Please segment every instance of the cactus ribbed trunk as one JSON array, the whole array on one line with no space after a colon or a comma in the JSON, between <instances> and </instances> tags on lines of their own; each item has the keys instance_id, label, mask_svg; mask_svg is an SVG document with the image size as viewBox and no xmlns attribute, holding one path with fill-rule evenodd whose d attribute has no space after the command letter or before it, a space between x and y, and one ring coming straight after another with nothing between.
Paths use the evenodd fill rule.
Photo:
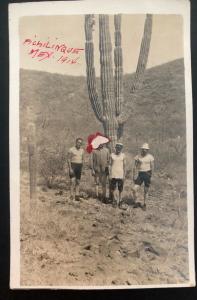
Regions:
<instances>
[{"instance_id":1,"label":"cactus ribbed trunk","mask_svg":"<svg viewBox=\"0 0 197 300\"><path fill-rule=\"evenodd\" d=\"M114 60L115 69L115 73L113 77L112 52L111 38L109 28L109 15L99 15L99 39L100 61L100 69L101 91L102 96L100 100L96 86L96 79L94 63L93 25L95 24L94 15L85 15L85 31L86 41L85 45L87 81L88 91L91 104L96 117L103 125L105 135L109 137L111 141L110 148L113 149L117 140L122 140L124 124L128 118L131 112L124 107L123 86L123 59L121 43L121 15L114 15L115 37ZM131 94L132 100L136 95L136 91L140 88L142 84L147 63L151 37L152 25L152 15L147 15L144 28L144 32L142 40L135 78L131 90Z\"/></svg>"},{"instance_id":2,"label":"cactus ribbed trunk","mask_svg":"<svg viewBox=\"0 0 197 300\"><path fill-rule=\"evenodd\" d=\"M35 131L35 127L31 124L29 127L28 146L29 164L29 179L30 195L30 199L35 199L36 197L36 179L37 167L36 142Z\"/></svg>"},{"instance_id":3,"label":"cactus ribbed trunk","mask_svg":"<svg viewBox=\"0 0 197 300\"><path fill-rule=\"evenodd\" d=\"M106 136L110 137L111 142L111 146L113 149L117 140L117 126L118 126L116 118L116 110L114 98L114 81L113 77L112 58L112 49L111 38L109 30L109 15L99 15L99 43L101 72L100 76L101 80L102 106L103 104L103 123L104 131Z\"/></svg>"},{"instance_id":4,"label":"cactus ribbed trunk","mask_svg":"<svg viewBox=\"0 0 197 300\"><path fill-rule=\"evenodd\" d=\"M121 36L121 15L120 14L114 16L114 21L115 33L114 37L115 37L114 59L115 69L115 93L116 113L116 121L118 125L117 130L117 140L122 142L124 124L119 122L118 119L122 111L123 101L124 101L123 92L123 60L121 42L122 37Z\"/></svg>"},{"instance_id":5,"label":"cactus ribbed trunk","mask_svg":"<svg viewBox=\"0 0 197 300\"><path fill-rule=\"evenodd\" d=\"M116 106L116 115L119 116L122 110L123 98L123 61L121 43L121 15L116 15L114 16L115 36L115 45L114 54L115 74L115 88Z\"/></svg>"},{"instance_id":6,"label":"cactus ribbed trunk","mask_svg":"<svg viewBox=\"0 0 197 300\"><path fill-rule=\"evenodd\" d=\"M101 88L103 107L103 113L105 118L108 119L113 118L115 111L114 91L113 80L112 58L112 54L111 56L112 50L111 39L109 29L109 16L105 15L100 15L99 18L99 40L100 58L101 72L100 76L101 80Z\"/></svg>"}]
</instances>

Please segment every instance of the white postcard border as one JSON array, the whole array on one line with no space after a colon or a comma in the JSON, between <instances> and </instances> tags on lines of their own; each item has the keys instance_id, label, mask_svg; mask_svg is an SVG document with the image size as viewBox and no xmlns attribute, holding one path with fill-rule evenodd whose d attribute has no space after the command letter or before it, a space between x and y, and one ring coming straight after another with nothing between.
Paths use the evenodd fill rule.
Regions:
<instances>
[{"instance_id":1,"label":"white postcard border","mask_svg":"<svg viewBox=\"0 0 197 300\"><path fill-rule=\"evenodd\" d=\"M139 1L119 0L85 0L87 1L45 2L21 3L9 4L9 38L10 60L10 100L9 105L10 109L9 113L10 139L10 214L11 226L10 230L11 236L10 281L10 287L14 289L47 289L106 289L151 288L160 287L164 288L169 287L186 287L195 285L194 242L194 208L193 185L193 133L192 110L191 66L190 41L190 5L189 1L183 0L143 0ZM137 14L149 13L156 14L179 14L183 16L184 22L184 60L185 64L186 118L187 154L187 193L188 221L189 269L190 282L186 284L141 285L125 286L21 286L20 283L20 159L19 155L20 151L19 144L19 34L18 30L19 26L19 19L24 16L49 15L68 15L87 14L92 13L97 14L101 13L112 14L116 13Z\"/></svg>"}]
</instances>

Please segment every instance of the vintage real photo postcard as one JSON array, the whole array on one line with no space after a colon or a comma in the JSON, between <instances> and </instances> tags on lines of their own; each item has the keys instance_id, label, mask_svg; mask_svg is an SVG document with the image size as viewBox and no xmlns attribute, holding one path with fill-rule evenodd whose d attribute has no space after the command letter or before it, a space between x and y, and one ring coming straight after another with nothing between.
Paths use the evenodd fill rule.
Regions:
<instances>
[{"instance_id":1,"label":"vintage real photo postcard","mask_svg":"<svg viewBox=\"0 0 197 300\"><path fill-rule=\"evenodd\" d=\"M193 186L193 149L190 44L190 6L187 0L88 1L41 2L10 4L9 9L10 89L10 190L11 224L11 267L10 288L101 289L169 287L190 287L195 285L194 253Z\"/></svg>"}]
</instances>

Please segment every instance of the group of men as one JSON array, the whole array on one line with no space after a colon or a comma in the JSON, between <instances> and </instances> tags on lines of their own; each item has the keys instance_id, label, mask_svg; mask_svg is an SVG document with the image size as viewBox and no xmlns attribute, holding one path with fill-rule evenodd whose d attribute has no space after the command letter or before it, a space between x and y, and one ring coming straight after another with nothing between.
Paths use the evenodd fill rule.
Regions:
<instances>
[{"instance_id":1,"label":"group of men","mask_svg":"<svg viewBox=\"0 0 197 300\"><path fill-rule=\"evenodd\" d=\"M114 152L110 153L109 149L104 144L100 144L97 149L93 150L91 157L91 168L92 176L94 176L95 184L96 197L99 197L99 187L100 185L102 190L101 199L106 202L107 197L107 184L109 180L109 201L120 207L122 203L122 194L126 173L126 156L123 152L123 143L116 143ZM134 184L131 187L134 203L137 203L137 193L140 186L144 183L144 202L141 206L145 211L146 207L146 201L154 169L154 157L149 152L149 145L145 142L140 149L140 154L136 155L134 159L133 174L133 180ZM80 200L79 191L79 187L84 160L83 140L77 137L75 146L71 148L68 153L68 164L70 180L70 195L71 199ZM118 190L118 197L114 195L117 188Z\"/></svg>"}]
</instances>

